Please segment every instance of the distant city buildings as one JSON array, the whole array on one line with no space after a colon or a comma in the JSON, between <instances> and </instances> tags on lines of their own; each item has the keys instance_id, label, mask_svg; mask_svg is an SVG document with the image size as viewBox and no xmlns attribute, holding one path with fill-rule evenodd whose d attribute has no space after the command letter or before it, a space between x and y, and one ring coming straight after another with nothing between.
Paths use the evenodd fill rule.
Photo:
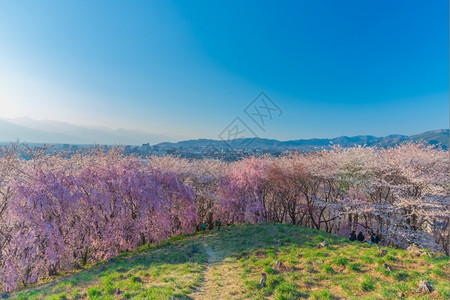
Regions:
<instances>
[{"instance_id":1,"label":"distant city buildings","mask_svg":"<svg viewBox=\"0 0 450 300\"><path fill-rule=\"evenodd\" d=\"M191 147L184 147L180 146L176 147L172 146L166 146L158 145L152 146L148 143L145 143L140 146L131 145L119 146L117 147L122 147L125 154L128 155L149 156L149 155L177 157L191 159L203 159L205 158L218 159L226 161L235 161L244 157L266 155L277 157L289 151L281 149L275 147L270 149L247 148L239 149L233 149L229 147L206 146L194 145ZM50 147L48 151L51 152L75 152L82 151L97 147L104 150L108 150L115 146L105 145L88 145L66 144L57 144ZM41 144L35 144L33 148L42 148Z\"/></svg>"},{"instance_id":2,"label":"distant city buildings","mask_svg":"<svg viewBox=\"0 0 450 300\"><path fill-rule=\"evenodd\" d=\"M200 159L205 158L220 159L226 161L233 161L238 160L244 157L265 155L266 156L278 157L286 153L306 153L313 152L325 149L332 149L332 145L339 145L343 147L365 146L384 147L389 147L406 142L422 142L431 146L440 148L444 150L448 150L448 130L437 130L423 133L415 136L408 137L403 135L401 139L392 139L392 136L381 138L367 136L347 137L340 137L332 139L319 139L288 141L283 142L263 139L247 139L243 140L239 139L230 141L201 139L184 141L176 143L160 143L152 146L149 142L139 145L130 145L120 146L126 155L149 156L149 155L178 157L190 159ZM115 146L107 145L55 144L51 146L37 143L28 143L27 147L43 150L47 152L81 152L95 147L105 150L110 149ZM372 142L368 143L371 138Z\"/></svg>"}]
</instances>

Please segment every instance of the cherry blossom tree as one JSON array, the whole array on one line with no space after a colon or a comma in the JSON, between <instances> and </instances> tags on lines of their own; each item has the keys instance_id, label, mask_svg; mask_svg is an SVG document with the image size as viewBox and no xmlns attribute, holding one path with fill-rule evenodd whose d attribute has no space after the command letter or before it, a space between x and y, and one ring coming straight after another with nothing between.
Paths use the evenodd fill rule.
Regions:
<instances>
[{"instance_id":1,"label":"cherry blossom tree","mask_svg":"<svg viewBox=\"0 0 450 300\"><path fill-rule=\"evenodd\" d=\"M36 282L65 270L82 267L89 262L96 262L149 243L158 243L174 235L192 232L204 221L212 227L215 219L227 224L249 222L286 222L344 235L353 230L379 234L383 243L405 248L411 243L450 254L450 223L449 162L448 151L421 144L406 144L386 149L370 147L333 148L304 154L293 153L277 158L265 156L247 158L231 163L211 159L193 160L169 157L140 157L124 154L119 146L107 151L98 147L74 153L55 153L50 147L32 148L17 143L0 147L0 284L5 291Z\"/></svg>"},{"instance_id":2,"label":"cherry blossom tree","mask_svg":"<svg viewBox=\"0 0 450 300\"><path fill-rule=\"evenodd\" d=\"M266 212L264 208L265 186L263 178L271 161L265 157L257 158L251 157L238 162L232 163L226 171L226 175L221 182L220 192L220 198L216 206L218 216L227 223L236 223L247 222L254 223L266 221Z\"/></svg>"},{"instance_id":3,"label":"cherry blossom tree","mask_svg":"<svg viewBox=\"0 0 450 300\"><path fill-rule=\"evenodd\" d=\"M122 155L114 149L111 153L92 153L95 162L91 165L82 163L82 167L77 166L64 170L60 166L67 163L66 158L59 156L47 156L47 162L43 157L39 157L42 161L31 161L22 168L23 176L16 178L12 184L13 197L6 210L6 223L10 233L7 245L2 250L0 281L4 290L11 290L19 284L27 285L57 273L61 270L66 270L110 257L148 243L158 243L173 235L193 232L197 223L193 190L182 183L178 175L172 172L163 172L144 164L135 157Z\"/></svg>"},{"instance_id":4,"label":"cherry blossom tree","mask_svg":"<svg viewBox=\"0 0 450 300\"><path fill-rule=\"evenodd\" d=\"M190 160L166 156L162 157L153 156L148 158L149 164L157 169L175 173L181 178L182 182L193 190L195 195L195 203L198 220L197 228L199 231L203 222L208 223L211 229L215 219L220 218L215 213L215 206L218 199L218 194L219 184L224 176L227 165L225 162L214 159L200 159Z\"/></svg>"}]
</instances>

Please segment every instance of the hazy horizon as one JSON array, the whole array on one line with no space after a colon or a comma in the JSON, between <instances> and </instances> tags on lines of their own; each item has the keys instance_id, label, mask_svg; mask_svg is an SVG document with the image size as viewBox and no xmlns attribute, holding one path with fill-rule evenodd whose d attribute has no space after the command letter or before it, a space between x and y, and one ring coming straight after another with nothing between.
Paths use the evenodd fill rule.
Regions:
<instances>
[{"instance_id":1,"label":"hazy horizon","mask_svg":"<svg viewBox=\"0 0 450 300\"><path fill-rule=\"evenodd\" d=\"M27 116L16 118L0 118L0 143L7 143L19 140L23 142L40 144L44 143L51 144L105 144L112 145L116 144L127 145L140 145L145 143L156 144L164 142L177 142L189 140L193 140L210 139L205 137L190 138L167 136L153 133L131 128L112 128L104 126L96 126L72 124L67 122L46 119L42 120L36 120ZM254 136L252 137L285 141L315 139L330 139L345 136L351 137L351 135L343 135L341 136L304 137L300 136L296 138L285 140L274 137L266 137ZM409 135L393 132L385 136L394 135ZM425 131L431 131L442 130L447 128L436 128ZM368 134L363 134L360 136L368 136L385 137ZM223 140L220 136L210 138L216 140ZM417 132L411 135L420 134L424 132Z\"/></svg>"}]
</instances>

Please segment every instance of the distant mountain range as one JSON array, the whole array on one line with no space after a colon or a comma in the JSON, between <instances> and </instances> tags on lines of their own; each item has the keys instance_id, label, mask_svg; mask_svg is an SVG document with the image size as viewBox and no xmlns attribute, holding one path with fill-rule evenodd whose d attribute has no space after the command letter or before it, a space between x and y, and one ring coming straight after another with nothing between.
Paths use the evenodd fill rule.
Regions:
<instances>
[{"instance_id":1,"label":"distant mountain range","mask_svg":"<svg viewBox=\"0 0 450 300\"><path fill-rule=\"evenodd\" d=\"M387 147L396 145L403 142L411 141L415 142L422 141L428 144L438 145L445 149L449 148L449 129L434 130L412 136L400 135L391 135L383 137L377 137L369 135L363 135L351 137L344 136L328 139L304 139L285 141L261 138L241 139L226 141L209 139L189 140L174 142L173 138L167 136L149 133L144 131L125 129L112 129L101 127L91 127L75 125L69 123L49 120L37 120L27 117L12 119L0 119L0 142L7 142L19 140L23 142L32 143L63 144L101 144L112 145L116 144L127 145L138 145L149 143L162 150L180 149L203 150L208 147L223 149L229 148L238 149L277 149L281 150L294 149L312 149L328 147L333 144L338 144L344 147L360 145Z\"/></svg>"},{"instance_id":2,"label":"distant mountain range","mask_svg":"<svg viewBox=\"0 0 450 300\"><path fill-rule=\"evenodd\" d=\"M248 139L239 139L228 141L205 139L181 141L176 143L172 143L166 142L154 145L163 150L176 149L185 149L202 150L209 147L211 148L224 149L228 148L239 149L249 148L254 149L277 149L281 150L296 149L309 150L307 149L327 148L334 144L346 147L361 145L371 146L386 147L394 146L404 142L421 142L442 147L444 149L448 149L449 143L449 129L442 129L425 132L420 134L410 136L402 135L390 135L383 137L377 137L369 135L363 135L351 137L344 136L328 139L304 139L285 141L280 141L273 139L256 138Z\"/></svg>"},{"instance_id":3,"label":"distant mountain range","mask_svg":"<svg viewBox=\"0 0 450 300\"><path fill-rule=\"evenodd\" d=\"M139 145L150 142L152 144L161 142L174 141L174 139L167 136L160 135L138 130L120 129L112 129L100 127L90 127L74 125L69 123L50 120L37 120L27 117L12 119L0 119L0 142L7 142L19 140L23 142L32 143L65 144L101 144L112 145L116 144L131 145Z\"/></svg>"}]
</instances>

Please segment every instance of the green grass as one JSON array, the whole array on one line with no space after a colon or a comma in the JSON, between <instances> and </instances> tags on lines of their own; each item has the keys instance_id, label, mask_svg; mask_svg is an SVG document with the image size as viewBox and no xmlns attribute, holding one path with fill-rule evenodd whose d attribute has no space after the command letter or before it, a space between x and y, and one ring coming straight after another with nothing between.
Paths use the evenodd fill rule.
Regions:
<instances>
[{"instance_id":1,"label":"green grass","mask_svg":"<svg viewBox=\"0 0 450 300\"><path fill-rule=\"evenodd\" d=\"M324 300L333 299L333 296L331 292L327 289L323 289L323 290L316 291L312 293L312 297L313 299Z\"/></svg>"},{"instance_id":2,"label":"green grass","mask_svg":"<svg viewBox=\"0 0 450 300\"><path fill-rule=\"evenodd\" d=\"M298 299L301 295L301 294L298 290L297 286L292 282L283 282L277 286L274 293L275 299L279 300Z\"/></svg>"},{"instance_id":3,"label":"green grass","mask_svg":"<svg viewBox=\"0 0 450 300\"><path fill-rule=\"evenodd\" d=\"M182 298L191 293L203 278L202 274L207 260L207 256L200 244L188 239L180 239L173 242L171 246L163 245L152 247L146 246L132 253L119 255L115 262L101 262L86 269L61 278L55 278L53 282L32 287L12 294L10 298L27 299L98 299L133 298L160 299L177 297ZM200 251L194 254L189 251L192 244L198 245Z\"/></svg>"},{"instance_id":4,"label":"green grass","mask_svg":"<svg viewBox=\"0 0 450 300\"><path fill-rule=\"evenodd\" d=\"M367 274L365 274L361 283L361 289L366 292L375 290L375 282L373 278L369 275Z\"/></svg>"},{"instance_id":5,"label":"green grass","mask_svg":"<svg viewBox=\"0 0 450 300\"><path fill-rule=\"evenodd\" d=\"M234 225L222 228L222 232L210 231L203 235L198 233L191 235L172 238L169 244L149 247L145 246L135 252L122 254L113 262L101 262L83 270L57 277L52 281L17 291L10 295L11 299L195 299L201 290L203 299L297 299L302 298L319 299L398 299L402 293L405 298L424 299L448 299L450 295L448 282L449 274L449 258L443 255L418 257L411 256L406 251L385 247L389 253L384 257L380 257L375 246L348 241L344 238L307 228L283 224L260 224L256 225ZM419 281L427 279L436 288L431 295L415 294ZM317 244L326 240L330 245L324 249L316 249ZM268 276L265 284L259 289L262 272ZM200 250L193 254L189 251L192 245L196 245ZM383 267L385 263L391 267L392 272ZM275 267L277 261L281 262L281 266ZM209 256L214 252L214 260Z\"/></svg>"},{"instance_id":6,"label":"green grass","mask_svg":"<svg viewBox=\"0 0 450 300\"><path fill-rule=\"evenodd\" d=\"M348 264L349 260L345 257L340 257L335 260L335 264L339 266L346 266Z\"/></svg>"},{"instance_id":7,"label":"green grass","mask_svg":"<svg viewBox=\"0 0 450 300\"><path fill-rule=\"evenodd\" d=\"M327 264L328 265L324 265L323 267L323 270L325 273L332 274L334 273L334 269L331 267L333 266L331 266Z\"/></svg>"}]
</instances>

